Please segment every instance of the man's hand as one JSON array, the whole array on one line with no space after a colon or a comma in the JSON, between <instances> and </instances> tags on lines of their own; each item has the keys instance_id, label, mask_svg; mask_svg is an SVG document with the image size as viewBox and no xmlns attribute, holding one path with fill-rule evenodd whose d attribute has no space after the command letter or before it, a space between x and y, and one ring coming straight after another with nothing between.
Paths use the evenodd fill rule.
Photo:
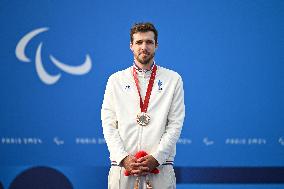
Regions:
<instances>
[{"instance_id":1,"label":"man's hand","mask_svg":"<svg viewBox=\"0 0 284 189\"><path fill-rule=\"evenodd\" d=\"M133 176L137 176L146 175L158 166L159 166L159 164L157 160L151 155L146 155L146 156L139 158L134 165L133 163L134 167L138 167L138 169L134 169L131 173L135 175Z\"/></svg>"},{"instance_id":2,"label":"man's hand","mask_svg":"<svg viewBox=\"0 0 284 189\"><path fill-rule=\"evenodd\" d=\"M159 164L157 160L151 155L147 155L143 157L142 157L137 160L137 163L141 163L141 164L146 166L150 169L148 170L151 171L157 167L158 165L159 167Z\"/></svg>"},{"instance_id":3,"label":"man's hand","mask_svg":"<svg viewBox=\"0 0 284 189\"><path fill-rule=\"evenodd\" d=\"M149 171L149 168L147 167L145 167L139 163L137 163L137 158L133 156L129 155L123 159L121 163L121 164L126 170L127 171L135 176L138 176L147 175Z\"/></svg>"},{"instance_id":4,"label":"man's hand","mask_svg":"<svg viewBox=\"0 0 284 189\"><path fill-rule=\"evenodd\" d=\"M137 160L134 156L130 155L128 155L128 156L124 158L121 162L121 164L126 170L130 172L132 171Z\"/></svg>"}]
</instances>

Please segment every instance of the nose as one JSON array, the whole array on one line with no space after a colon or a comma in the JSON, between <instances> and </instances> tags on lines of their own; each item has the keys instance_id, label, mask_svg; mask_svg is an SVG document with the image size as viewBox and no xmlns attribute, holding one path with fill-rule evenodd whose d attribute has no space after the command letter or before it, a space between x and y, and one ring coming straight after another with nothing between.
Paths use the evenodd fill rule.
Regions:
<instances>
[{"instance_id":1,"label":"nose","mask_svg":"<svg viewBox=\"0 0 284 189\"><path fill-rule=\"evenodd\" d=\"M146 42L143 42L141 45L141 50L146 50L147 46L146 47Z\"/></svg>"}]
</instances>

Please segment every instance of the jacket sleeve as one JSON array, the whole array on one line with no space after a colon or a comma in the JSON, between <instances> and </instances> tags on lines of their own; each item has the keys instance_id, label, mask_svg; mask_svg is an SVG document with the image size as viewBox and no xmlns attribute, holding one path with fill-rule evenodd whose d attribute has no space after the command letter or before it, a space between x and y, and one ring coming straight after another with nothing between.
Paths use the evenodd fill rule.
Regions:
<instances>
[{"instance_id":1,"label":"jacket sleeve","mask_svg":"<svg viewBox=\"0 0 284 189\"><path fill-rule=\"evenodd\" d=\"M106 141L110 153L110 157L112 161L116 161L117 164L120 164L123 159L128 155L124 148L123 142L119 134L119 132L117 128L117 120L116 113L113 96L112 75L108 80L104 96L104 98L101 111L101 116L103 131L104 137Z\"/></svg>"},{"instance_id":2,"label":"jacket sleeve","mask_svg":"<svg viewBox=\"0 0 284 189\"><path fill-rule=\"evenodd\" d=\"M180 135L182 128L185 115L184 95L183 84L181 77L180 76L176 85L172 101L169 112L167 117L168 125L167 123L165 132L162 137L158 146L158 148L155 152L151 154L158 162L160 165L164 163L168 158L172 151L175 147L177 141Z\"/></svg>"}]
</instances>

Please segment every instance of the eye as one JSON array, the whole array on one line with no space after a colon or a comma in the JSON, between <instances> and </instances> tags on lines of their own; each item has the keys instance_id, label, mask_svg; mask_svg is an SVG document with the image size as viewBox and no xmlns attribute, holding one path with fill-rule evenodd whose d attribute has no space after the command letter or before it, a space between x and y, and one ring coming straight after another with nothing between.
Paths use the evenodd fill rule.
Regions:
<instances>
[{"instance_id":1,"label":"eye","mask_svg":"<svg viewBox=\"0 0 284 189\"><path fill-rule=\"evenodd\" d=\"M147 40L146 43L149 44L153 44L155 43L151 40Z\"/></svg>"},{"instance_id":2,"label":"eye","mask_svg":"<svg viewBox=\"0 0 284 189\"><path fill-rule=\"evenodd\" d=\"M136 41L136 44L141 45L142 43L142 41Z\"/></svg>"}]
</instances>

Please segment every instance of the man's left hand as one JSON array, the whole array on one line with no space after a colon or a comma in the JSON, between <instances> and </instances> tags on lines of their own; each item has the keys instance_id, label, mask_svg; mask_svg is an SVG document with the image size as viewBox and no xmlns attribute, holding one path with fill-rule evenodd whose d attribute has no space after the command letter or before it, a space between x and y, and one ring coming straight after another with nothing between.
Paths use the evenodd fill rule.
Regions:
<instances>
[{"instance_id":1,"label":"man's left hand","mask_svg":"<svg viewBox=\"0 0 284 189\"><path fill-rule=\"evenodd\" d=\"M143 165L141 166L145 166L149 168L149 172L150 172L158 166L159 166L159 164L157 160L151 155L147 155L143 157L142 157L138 159L137 158L137 163Z\"/></svg>"}]
</instances>

